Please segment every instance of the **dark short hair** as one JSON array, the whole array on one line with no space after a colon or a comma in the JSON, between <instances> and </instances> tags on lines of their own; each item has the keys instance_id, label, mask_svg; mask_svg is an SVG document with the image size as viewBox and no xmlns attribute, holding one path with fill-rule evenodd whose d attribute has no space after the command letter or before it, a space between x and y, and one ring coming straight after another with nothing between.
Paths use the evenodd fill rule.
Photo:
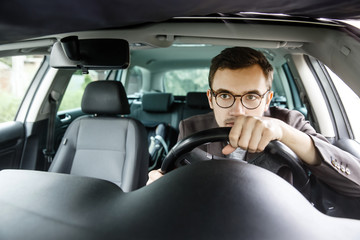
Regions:
<instances>
[{"instance_id":1,"label":"dark short hair","mask_svg":"<svg viewBox=\"0 0 360 240\"><path fill-rule=\"evenodd\" d=\"M217 70L222 69L229 69L234 70L249 67L258 64L261 68L267 80L267 84L270 90L272 84L273 76L273 68L264 55L260 52L251 48L245 47L233 47L231 48L227 48L223 50L220 54L216 56L212 59L210 69L209 76L208 81L209 79L209 86L211 89L212 85L214 76Z\"/></svg>"}]
</instances>

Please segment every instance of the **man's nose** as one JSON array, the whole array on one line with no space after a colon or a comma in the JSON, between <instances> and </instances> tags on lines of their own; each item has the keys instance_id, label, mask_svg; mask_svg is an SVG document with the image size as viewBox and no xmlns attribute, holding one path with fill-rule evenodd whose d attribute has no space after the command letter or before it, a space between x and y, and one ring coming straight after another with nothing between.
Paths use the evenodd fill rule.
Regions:
<instances>
[{"instance_id":1,"label":"man's nose","mask_svg":"<svg viewBox=\"0 0 360 240\"><path fill-rule=\"evenodd\" d=\"M232 107L231 108L231 115L237 116L238 115L244 115L245 113L246 108L245 108L241 102L241 99L240 98L236 98L236 99Z\"/></svg>"}]
</instances>

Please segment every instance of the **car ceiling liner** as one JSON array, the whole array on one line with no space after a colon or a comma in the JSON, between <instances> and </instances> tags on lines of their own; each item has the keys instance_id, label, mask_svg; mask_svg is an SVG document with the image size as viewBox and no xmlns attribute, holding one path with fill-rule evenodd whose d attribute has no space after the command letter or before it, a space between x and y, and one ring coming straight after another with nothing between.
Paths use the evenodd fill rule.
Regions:
<instances>
[{"instance_id":1,"label":"car ceiling liner","mask_svg":"<svg viewBox=\"0 0 360 240\"><path fill-rule=\"evenodd\" d=\"M105 29L132 26L139 24L163 21L176 17L195 16L205 16L213 14L237 14L240 18L242 13L269 13L282 14L311 19L317 18L340 19L360 19L360 1L356 0L339 1L337 0L297 0L293 1L283 0L255 0L251 1L243 0L225 0L217 1L199 0L195 2L192 0L170 0L165 2L162 0L147 1L143 0L127 1L119 0L106 0L108 1L96 0L91 1L83 0L73 1L53 0L45 5L43 1L35 0L30 0L25 2L20 0L13 0L0 2L0 14L1 18L0 31L0 42L6 42L59 33L98 29Z\"/></svg>"}]
</instances>

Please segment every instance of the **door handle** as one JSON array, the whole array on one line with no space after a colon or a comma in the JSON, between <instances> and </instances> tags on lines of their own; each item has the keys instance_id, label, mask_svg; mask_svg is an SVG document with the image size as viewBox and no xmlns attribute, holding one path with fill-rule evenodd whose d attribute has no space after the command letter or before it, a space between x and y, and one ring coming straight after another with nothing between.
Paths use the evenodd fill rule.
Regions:
<instances>
[{"instance_id":1,"label":"door handle","mask_svg":"<svg viewBox=\"0 0 360 240\"><path fill-rule=\"evenodd\" d=\"M67 113L65 114L59 115L60 121L63 123L67 122L71 120L71 115Z\"/></svg>"}]
</instances>

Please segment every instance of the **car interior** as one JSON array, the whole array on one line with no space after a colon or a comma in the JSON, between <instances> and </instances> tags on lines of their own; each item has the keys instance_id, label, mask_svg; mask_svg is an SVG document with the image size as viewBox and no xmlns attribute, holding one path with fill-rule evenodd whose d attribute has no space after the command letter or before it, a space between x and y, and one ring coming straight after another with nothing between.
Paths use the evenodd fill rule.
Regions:
<instances>
[{"instance_id":1,"label":"car interior","mask_svg":"<svg viewBox=\"0 0 360 240\"><path fill-rule=\"evenodd\" d=\"M106 69L102 77L109 82L115 81L123 85L130 107L129 113L117 113L124 117L137 120L145 127L147 135L147 143L140 144L142 149L148 149L149 155L148 171L161 168L167 155L174 154L171 150L177 142L179 121L194 115L206 113L211 111L207 102L206 91L208 87L208 81L207 77L212 57L231 45L221 45L213 44L211 39L204 43L199 44L193 38L189 44L181 38L167 47L154 47L143 44L130 44L129 51L131 62L127 69ZM326 81L313 74L308 74L323 63L319 62L307 64L312 61L311 57L306 55L302 47L305 43L286 43L285 47L269 47L267 43L260 43L252 41L247 43L263 53L274 67L274 79L272 89L275 95L270 105L300 111L316 130L324 135L329 141L356 156L360 156L358 144L349 137L345 138L336 135L343 130L334 128L330 123L337 117L335 111L336 105L328 103L318 96L327 86L322 82ZM329 205L322 203L316 207L326 214L336 216L360 216L358 212L350 209L333 210L334 201L339 201L339 196L331 200ZM305 188L306 177L301 177L294 182L303 182L296 188L309 199L309 190ZM147 175L146 171L141 171L142 184L134 188L122 188L123 191L131 191L143 186ZM324 195L332 197L332 191L320 183ZM55 137L59 140L56 145L62 146L63 137L61 133ZM80 67L82 72L89 72L85 65ZM331 105L332 111L322 108L325 105ZM87 174L72 172L78 175L93 176ZM55 56L56 48L54 48L51 56ZM319 195L313 194L313 198L317 199ZM347 144L341 144L346 138ZM109 176L100 178L109 180ZM182 154L175 154L180 159ZM117 179L122 178L121 174L118 175ZM100 68L98 63L95 71ZM322 70L315 74L321 75ZM220 42L227 43L227 39ZM78 112L85 112L79 108ZM76 116L83 115L77 112ZM64 114L63 110L58 116ZM188 149L184 152L188 152L192 149ZM349 202L347 206L353 206ZM342 201L347 202L345 197ZM55 57L51 61L56 61ZM163 38L157 37L158 40ZM74 65L79 68L78 64ZM134 175L133 171L130 175Z\"/></svg>"},{"instance_id":2,"label":"car interior","mask_svg":"<svg viewBox=\"0 0 360 240\"><path fill-rule=\"evenodd\" d=\"M185 44L161 48L137 49L131 51L131 65L129 69L108 71L103 79L121 81L127 93L130 106L130 114L121 114L140 121L146 128L148 135L148 147L152 144L162 146L157 150L162 151L164 147L169 150L174 146L177 141L179 122L184 119L199 114L207 113L211 111L207 100L206 93L208 86L207 76L211 58L228 46L198 45L189 45ZM300 97L302 93L296 82L292 75L290 68L281 52L271 49L259 49L270 58L275 67L273 89L275 96L270 105L284 107L301 111L304 115L314 126L318 126L314 116L307 109L310 105L306 106L306 96ZM155 169L161 167L161 159L152 159L149 169ZM169 82L175 80L168 75L177 73L180 86L169 86ZM57 135L55 147L60 146L62 139L62 135ZM157 136L156 131L158 127L162 129L163 136ZM158 139L163 139L166 144L153 143ZM189 76L197 78L197 84L189 80ZM64 117L64 110L57 114L59 118ZM198 59L192 59L193 52L197 52ZM200 75L193 75L200 71ZM177 93L180 89L183 92Z\"/></svg>"},{"instance_id":3,"label":"car interior","mask_svg":"<svg viewBox=\"0 0 360 240\"><path fill-rule=\"evenodd\" d=\"M345 25L333 22L292 22L291 27L285 23L267 20L249 20L245 21L210 19L198 21L191 18L175 18L168 22L145 24L130 28L101 30L101 38L95 30L49 35L30 40L20 51L11 44L3 56L24 53L43 56L43 61L28 89L21 108L17 113L17 121L2 127L15 139L1 143L0 157L8 160L1 163L0 182L0 201L6 208L0 212L8 217L8 226L18 226L19 231L4 232L7 239L18 239L42 225L29 239L44 239L50 236L60 236L64 239L112 239L123 237L137 239L191 239L201 234L200 239L232 239L241 236L245 239L267 238L272 239L312 239L335 238L356 239L359 235L360 199L338 195L325 184L317 181L316 193L299 190L309 183L311 178L298 159L281 146L273 145L266 151L283 161L290 158L294 171L301 172L301 183L295 188L271 172L253 165L227 159L216 159L212 161L197 161L182 168L182 157L200 144L226 138L228 131L203 133L188 139L182 145L177 142L180 121L189 117L210 112L206 92L208 88L208 75L211 59L227 47L246 46L262 51L274 68L273 97L271 106L300 111L306 120L331 143L360 158L358 123L347 116L345 107L330 76L330 69L356 93L360 94L359 68L356 63L360 56L359 43L348 35ZM146 186L149 171L165 167L170 172L154 183ZM25 219L27 224L17 224Z\"/></svg>"}]
</instances>

